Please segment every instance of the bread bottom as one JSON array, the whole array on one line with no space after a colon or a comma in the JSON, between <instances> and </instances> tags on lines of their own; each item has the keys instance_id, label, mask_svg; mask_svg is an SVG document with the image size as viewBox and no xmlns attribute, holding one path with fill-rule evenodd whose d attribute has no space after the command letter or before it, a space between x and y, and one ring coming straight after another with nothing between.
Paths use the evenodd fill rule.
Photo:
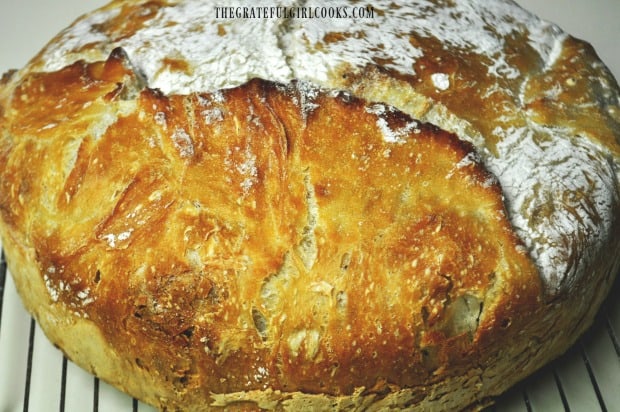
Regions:
<instances>
[{"instance_id":1,"label":"bread bottom","mask_svg":"<svg viewBox=\"0 0 620 412\"><path fill-rule=\"evenodd\" d=\"M165 411L201 411L241 409L245 410L262 409L292 411L346 410L351 411L407 410L414 411L453 411L463 405L469 405L468 410L480 410L492 403L494 398L550 361L565 352L591 324L620 267L620 259L598 259L599 266L593 269L585 281L601 279L597 286L578 285L570 296L540 309L539 316L532 319L527 330L522 330L511 346L490 348L485 369L473 364L461 375L453 376L433 385L401 389L382 395L365 393L366 388L358 388L349 396L331 396L320 394L260 390L220 394L195 392L177 393L172 386L150 374L109 344L97 326L87 318L81 317L64 304L52 302L36 262L35 252L7 233L2 233L8 265L18 292L26 308L35 318L50 341L64 352L68 359L99 378L138 399ZM575 318L573 314L583 312L575 308L585 309L581 317ZM618 241L613 249L618 252Z\"/></svg>"}]
</instances>

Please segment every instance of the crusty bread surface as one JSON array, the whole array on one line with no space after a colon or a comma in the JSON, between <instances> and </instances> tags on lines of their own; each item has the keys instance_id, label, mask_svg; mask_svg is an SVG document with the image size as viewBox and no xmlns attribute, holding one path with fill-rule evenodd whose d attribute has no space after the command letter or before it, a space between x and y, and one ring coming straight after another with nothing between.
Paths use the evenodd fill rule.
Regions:
<instances>
[{"instance_id":1,"label":"crusty bread surface","mask_svg":"<svg viewBox=\"0 0 620 412\"><path fill-rule=\"evenodd\" d=\"M373 5L375 16L347 25L333 19L216 19L212 7L193 2L117 1L80 19L59 35L23 69L5 75L0 84L0 236L18 292L47 335L72 361L131 395L162 410L270 409L275 410L444 410L481 409L501 393L567 349L590 324L620 267L619 191L620 119L618 85L589 46L508 2L460 1L423 7L380 1ZM471 30L454 37L467 21Z\"/></svg>"}]
</instances>

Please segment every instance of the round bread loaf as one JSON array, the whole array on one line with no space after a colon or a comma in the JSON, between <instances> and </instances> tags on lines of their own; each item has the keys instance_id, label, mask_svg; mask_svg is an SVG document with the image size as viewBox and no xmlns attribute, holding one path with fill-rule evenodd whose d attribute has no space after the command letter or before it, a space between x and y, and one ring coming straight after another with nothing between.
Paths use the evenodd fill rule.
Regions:
<instances>
[{"instance_id":1,"label":"round bread loaf","mask_svg":"<svg viewBox=\"0 0 620 412\"><path fill-rule=\"evenodd\" d=\"M200 411L224 408L293 410L476 410L568 348L590 324L620 267L620 114L618 85L590 47L506 0L392 1L320 3L311 1L219 7L198 0L159 1L116 1L81 18L51 41L24 69L6 74L0 84L0 235L18 292L51 341L74 362L131 395L164 410Z\"/></svg>"}]
</instances>

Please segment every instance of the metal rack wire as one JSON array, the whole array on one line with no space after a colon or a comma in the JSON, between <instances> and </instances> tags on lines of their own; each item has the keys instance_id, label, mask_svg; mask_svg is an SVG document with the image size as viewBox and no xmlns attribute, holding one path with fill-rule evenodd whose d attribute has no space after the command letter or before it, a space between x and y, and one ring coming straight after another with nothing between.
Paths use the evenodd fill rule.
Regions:
<instances>
[{"instance_id":1,"label":"metal rack wire","mask_svg":"<svg viewBox=\"0 0 620 412\"><path fill-rule=\"evenodd\" d=\"M153 408L125 395L79 368L66 358L45 337L42 331L33 319L22 307L7 269L4 252L0 256L0 412L57 411L130 412L151 412Z\"/></svg>"},{"instance_id":2,"label":"metal rack wire","mask_svg":"<svg viewBox=\"0 0 620 412\"><path fill-rule=\"evenodd\" d=\"M21 305L2 253L0 257L0 412L80 411L107 412L153 412L153 408L125 395L79 368L62 356L61 352L52 346L34 321ZM594 325L565 355L545 367L541 371L515 387L498 400L497 404L484 412L620 411L620 309L620 278L615 284Z\"/></svg>"}]
</instances>

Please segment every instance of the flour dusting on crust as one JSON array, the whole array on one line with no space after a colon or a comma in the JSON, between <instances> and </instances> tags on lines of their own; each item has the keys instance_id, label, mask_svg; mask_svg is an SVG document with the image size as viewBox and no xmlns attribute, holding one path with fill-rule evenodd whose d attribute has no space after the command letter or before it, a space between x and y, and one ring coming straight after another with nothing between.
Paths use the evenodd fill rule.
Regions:
<instances>
[{"instance_id":1,"label":"flour dusting on crust","mask_svg":"<svg viewBox=\"0 0 620 412\"><path fill-rule=\"evenodd\" d=\"M546 276L547 286L557 288L564 283L569 287L591 264L611 234L614 212L619 202L613 164L608 156L586 138L576 136L571 140L561 135L548 134L549 140L540 142L536 140L533 128L495 130L504 138L498 146L500 154L499 158L490 158L489 168L500 177L510 209L513 225L525 243L532 256ZM582 250L583 258L577 260L572 267L565 255L570 250ZM542 182L546 182L549 187L542 188ZM583 193L589 193L589 198L584 198Z\"/></svg>"},{"instance_id":2,"label":"flour dusting on crust","mask_svg":"<svg viewBox=\"0 0 620 412\"><path fill-rule=\"evenodd\" d=\"M520 90L506 88L501 91L513 96L518 105L526 106L524 93L529 79L514 62L514 46L506 43L512 36L525 35L527 45L539 55L542 72L552 69L562 53L567 36L556 26L539 19L509 0L492 1L480 0L451 2L442 9L430 1L416 0L402 6L390 0L378 0L372 3L376 15L366 19L218 19L213 4L196 0L188 0L172 7L162 7L156 16L130 36L115 39L99 28L103 22L115 17L118 11L103 10L86 16L61 34L61 39L41 54L42 69L52 71L70 63L83 46L96 43L100 54L92 53L92 59L101 58L118 46L124 48L133 64L146 78L149 86L167 93L201 92L237 86L255 77L284 82L297 79L329 88L337 88L339 72L344 66L356 71L375 64L403 75L416 76L416 62L424 56L424 49L411 38L435 40L455 53L477 54L491 79L521 82ZM617 183L618 159L614 160L607 149L578 136L573 131L535 123L524 110L525 125L521 127L498 125L491 134L498 142L493 152L480 137L463 132L467 118L455 123L440 116L430 117L441 127L456 133L476 146L484 164L496 175L504 191L511 222L535 261L548 290L553 294L574 283L598 255L614 224L613 212L620 202ZM430 76L436 92L452 92L454 79L441 71ZM280 6L325 6L322 2L288 0ZM305 114L313 110L312 97L300 90ZM398 143L399 135L385 127L386 140ZM208 122L216 121L222 113L203 111ZM583 258L568 264L569 254L583 254ZM190 156L191 149L180 139L180 149ZM556 98L562 89L551 89L548 98ZM261 1L250 5L272 6L271 2ZM353 5L347 2L333 2L330 6ZM490 96L498 90L485 90Z\"/></svg>"}]
</instances>

